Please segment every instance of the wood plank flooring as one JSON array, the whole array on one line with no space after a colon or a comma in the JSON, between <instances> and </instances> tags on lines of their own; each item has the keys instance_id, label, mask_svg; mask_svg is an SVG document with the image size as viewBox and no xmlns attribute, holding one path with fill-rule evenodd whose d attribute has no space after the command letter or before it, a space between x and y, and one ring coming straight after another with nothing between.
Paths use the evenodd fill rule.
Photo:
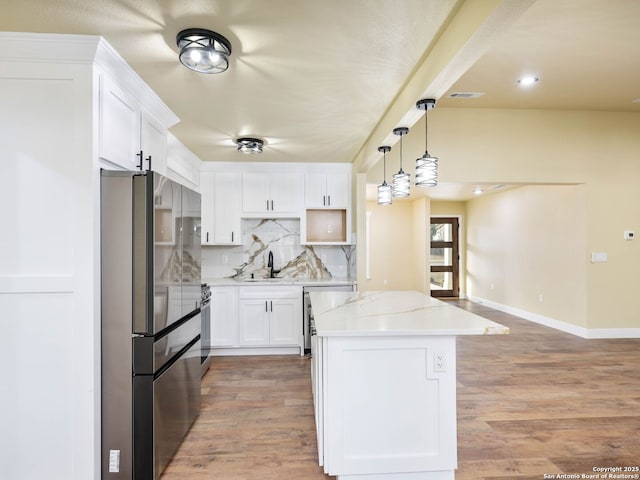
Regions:
<instances>
[{"instance_id":1,"label":"wood plank flooring","mask_svg":"<svg viewBox=\"0 0 640 480\"><path fill-rule=\"evenodd\" d=\"M511 335L459 337L457 343L458 468L455 480L542 480L545 474L593 474L593 467L640 466L640 340L586 340L532 323L467 301L457 300L450 302L510 327ZM292 356L281 357L215 357L210 370L203 380L201 414L163 476L162 480L209 479L242 480L329 479L318 466L308 359Z\"/></svg>"}]
</instances>

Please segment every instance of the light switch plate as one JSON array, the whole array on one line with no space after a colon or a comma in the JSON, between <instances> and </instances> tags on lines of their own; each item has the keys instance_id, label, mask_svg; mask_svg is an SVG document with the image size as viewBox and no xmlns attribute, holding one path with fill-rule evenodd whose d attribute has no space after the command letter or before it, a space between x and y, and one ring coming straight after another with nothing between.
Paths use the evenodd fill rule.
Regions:
<instances>
[{"instance_id":1,"label":"light switch plate","mask_svg":"<svg viewBox=\"0 0 640 480\"><path fill-rule=\"evenodd\" d=\"M608 260L608 254L605 252L592 252L591 255L591 262L594 263L603 262L607 262Z\"/></svg>"}]
</instances>

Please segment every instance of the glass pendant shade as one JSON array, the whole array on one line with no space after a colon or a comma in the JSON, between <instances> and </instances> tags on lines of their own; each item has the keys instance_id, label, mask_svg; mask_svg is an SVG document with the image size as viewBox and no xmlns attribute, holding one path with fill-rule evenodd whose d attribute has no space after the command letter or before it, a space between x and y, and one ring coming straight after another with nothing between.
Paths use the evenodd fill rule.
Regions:
<instances>
[{"instance_id":1,"label":"glass pendant shade","mask_svg":"<svg viewBox=\"0 0 640 480\"><path fill-rule=\"evenodd\" d=\"M427 124L427 116L428 110L435 108L436 103L435 99L422 99L417 102L416 107L421 110L425 110L425 152L423 156L417 159L415 164L416 186L421 187L433 187L437 185L438 181L438 176L437 172L438 166L438 158L430 155L427 149L427 137L428 133Z\"/></svg>"},{"instance_id":2,"label":"glass pendant shade","mask_svg":"<svg viewBox=\"0 0 640 480\"><path fill-rule=\"evenodd\" d=\"M409 174L400 169L400 171L393 175L393 196L397 198L401 198L406 197L410 195L410 184L411 182Z\"/></svg>"},{"instance_id":3,"label":"glass pendant shade","mask_svg":"<svg viewBox=\"0 0 640 480\"><path fill-rule=\"evenodd\" d=\"M388 185L386 181L383 181L383 183L377 187L378 191L378 199L377 203L380 205L392 205L392 186Z\"/></svg>"},{"instance_id":4,"label":"glass pendant shade","mask_svg":"<svg viewBox=\"0 0 640 480\"><path fill-rule=\"evenodd\" d=\"M188 68L197 72L209 74L225 72L229 65L228 58L231 54L231 44L225 37L215 32L209 30L197 28L192 28L181 31L177 34L176 41L180 50L179 55L180 62Z\"/></svg>"},{"instance_id":5,"label":"glass pendant shade","mask_svg":"<svg viewBox=\"0 0 640 480\"><path fill-rule=\"evenodd\" d=\"M386 153L391 150L391 146L378 146L378 151L383 153L383 183L377 187L378 191L378 196L377 203L380 205L392 205L392 200L393 194L391 185L387 184L386 179Z\"/></svg>"},{"instance_id":6,"label":"glass pendant shade","mask_svg":"<svg viewBox=\"0 0 640 480\"><path fill-rule=\"evenodd\" d=\"M415 178L417 187L431 187L436 186L438 180L437 175L438 159L429 155L427 151L422 157L417 159L415 168L416 176Z\"/></svg>"},{"instance_id":7,"label":"glass pendant shade","mask_svg":"<svg viewBox=\"0 0 640 480\"><path fill-rule=\"evenodd\" d=\"M402 148L403 136L407 134L409 130L407 127L398 127L393 130L393 133L400 136L400 169L397 173L393 175L393 184L392 182L393 197L400 198L406 197L410 195L410 186L411 182L410 178L410 174L406 173L402 168L402 156L403 150Z\"/></svg>"}]
</instances>

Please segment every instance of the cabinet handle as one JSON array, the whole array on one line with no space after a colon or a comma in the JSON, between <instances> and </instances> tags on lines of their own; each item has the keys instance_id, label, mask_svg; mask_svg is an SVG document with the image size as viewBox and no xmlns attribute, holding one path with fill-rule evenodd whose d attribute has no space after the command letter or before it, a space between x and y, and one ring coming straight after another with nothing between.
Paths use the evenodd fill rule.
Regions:
<instances>
[{"instance_id":1,"label":"cabinet handle","mask_svg":"<svg viewBox=\"0 0 640 480\"><path fill-rule=\"evenodd\" d=\"M233 244L234 240L234 233L232 230L231 235L231 241Z\"/></svg>"},{"instance_id":2,"label":"cabinet handle","mask_svg":"<svg viewBox=\"0 0 640 480\"><path fill-rule=\"evenodd\" d=\"M274 302L270 301L270 311L273 312L273 303Z\"/></svg>"},{"instance_id":3,"label":"cabinet handle","mask_svg":"<svg viewBox=\"0 0 640 480\"><path fill-rule=\"evenodd\" d=\"M323 195L323 206L326 206L326 196Z\"/></svg>"},{"instance_id":4,"label":"cabinet handle","mask_svg":"<svg viewBox=\"0 0 640 480\"><path fill-rule=\"evenodd\" d=\"M271 209L273 212L274 208L274 203L272 199L271 201Z\"/></svg>"},{"instance_id":5,"label":"cabinet handle","mask_svg":"<svg viewBox=\"0 0 640 480\"><path fill-rule=\"evenodd\" d=\"M207 232L206 235L206 241L208 244L209 240L209 232Z\"/></svg>"},{"instance_id":6,"label":"cabinet handle","mask_svg":"<svg viewBox=\"0 0 640 480\"><path fill-rule=\"evenodd\" d=\"M137 168L142 171L143 165L143 152L141 149L136 155L139 159L139 164L138 162Z\"/></svg>"},{"instance_id":7,"label":"cabinet handle","mask_svg":"<svg viewBox=\"0 0 640 480\"><path fill-rule=\"evenodd\" d=\"M265 301L265 312L268 312L268 301Z\"/></svg>"},{"instance_id":8,"label":"cabinet handle","mask_svg":"<svg viewBox=\"0 0 640 480\"><path fill-rule=\"evenodd\" d=\"M269 209L269 200L266 200L267 207L266 208L267 212Z\"/></svg>"},{"instance_id":9,"label":"cabinet handle","mask_svg":"<svg viewBox=\"0 0 640 480\"><path fill-rule=\"evenodd\" d=\"M331 205L330 200L330 195L327 196L328 200L328 201L327 205L329 206Z\"/></svg>"},{"instance_id":10,"label":"cabinet handle","mask_svg":"<svg viewBox=\"0 0 640 480\"><path fill-rule=\"evenodd\" d=\"M152 156L150 154L146 159L146 160L148 163L148 171L151 171L152 167L151 165L152 160Z\"/></svg>"}]
</instances>

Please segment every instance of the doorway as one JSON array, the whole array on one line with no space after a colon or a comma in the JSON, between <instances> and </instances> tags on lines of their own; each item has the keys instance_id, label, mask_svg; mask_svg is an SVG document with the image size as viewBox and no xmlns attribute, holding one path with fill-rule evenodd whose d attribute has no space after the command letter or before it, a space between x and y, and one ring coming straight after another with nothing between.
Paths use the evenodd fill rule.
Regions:
<instances>
[{"instance_id":1,"label":"doorway","mask_svg":"<svg viewBox=\"0 0 640 480\"><path fill-rule=\"evenodd\" d=\"M431 296L436 297L458 297L459 293L459 221L457 217L432 217L430 224L430 282Z\"/></svg>"}]
</instances>

